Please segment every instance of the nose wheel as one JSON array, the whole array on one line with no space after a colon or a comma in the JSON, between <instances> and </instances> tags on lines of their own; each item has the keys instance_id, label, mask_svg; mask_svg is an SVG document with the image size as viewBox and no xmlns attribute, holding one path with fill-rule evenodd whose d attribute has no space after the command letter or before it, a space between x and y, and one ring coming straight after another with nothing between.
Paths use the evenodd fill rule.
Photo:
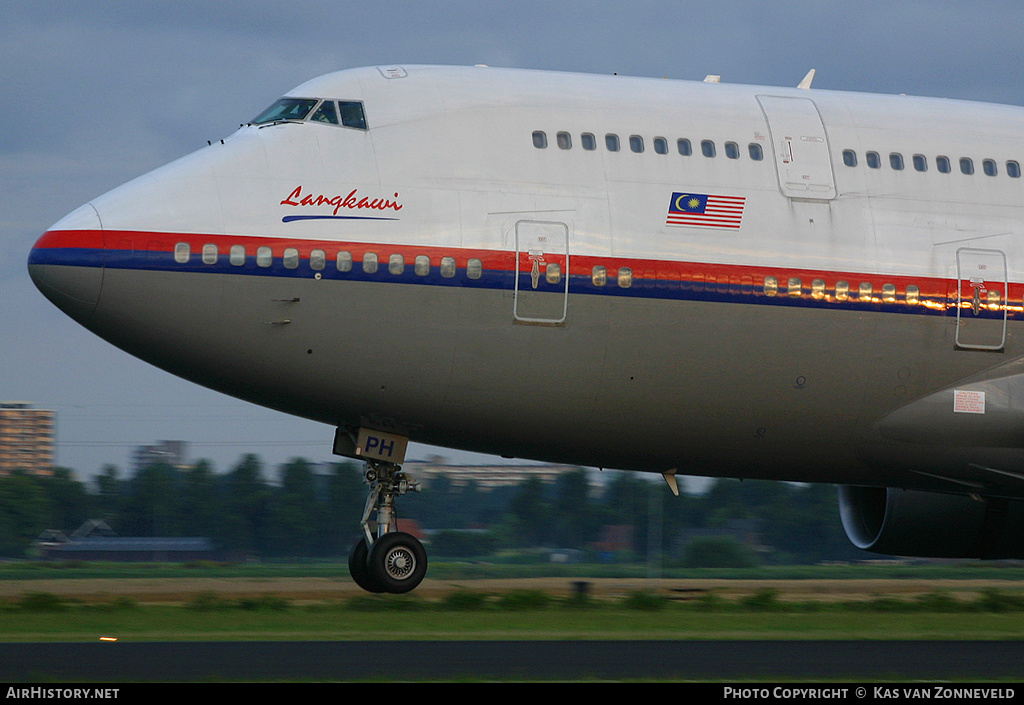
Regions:
<instances>
[{"instance_id":1,"label":"nose wheel","mask_svg":"<svg viewBox=\"0 0 1024 705\"><path fill-rule=\"evenodd\" d=\"M356 584L368 592L379 593L385 592L384 586L371 576L368 563L369 553L365 538L360 538L351 550L349 556L349 568L351 576Z\"/></svg>"},{"instance_id":2,"label":"nose wheel","mask_svg":"<svg viewBox=\"0 0 1024 705\"><path fill-rule=\"evenodd\" d=\"M392 532L378 539L370 550L368 558L368 569L372 579L387 592L399 594L408 592L419 585L426 573L427 565L426 552L422 545L415 537L403 532Z\"/></svg>"},{"instance_id":3,"label":"nose wheel","mask_svg":"<svg viewBox=\"0 0 1024 705\"><path fill-rule=\"evenodd\" d=\"M349 567L353 580L361 587L369 592L402 594L415 589L424 578L427 568L427 554L419 540L407 533L398 531L394 508L394 498L410 491L419 491L419 487L396 464L368 461L365 477L370 489L362 521L363 535L349 553ZM371 524L370 518L375 512L377 520Z\"/></svg>"}]
</instances>

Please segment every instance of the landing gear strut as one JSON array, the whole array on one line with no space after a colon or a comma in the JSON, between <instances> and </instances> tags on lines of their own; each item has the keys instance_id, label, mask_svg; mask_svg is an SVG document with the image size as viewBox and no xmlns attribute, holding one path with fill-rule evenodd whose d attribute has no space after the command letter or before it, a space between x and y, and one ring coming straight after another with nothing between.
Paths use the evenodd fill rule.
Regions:
<instances>
[{"instance_id":1,"label":"landing gear strut","mask_svg":"<svg viewBox=\"0 0 1024 705\"><path fill-rule=\"evenodd\" d=\"M370 487L361 523L363 535L352 549L349 556L349 569L354 581L365 590L377 593L406 593L418 586L426 574L427 556L422 544L410 534L398 531L394 503L395 497L421 489L396 463L367 460L365 480ZM370 517L375 513L377 518L372 523Z\"/></svg>"}]
</instances>

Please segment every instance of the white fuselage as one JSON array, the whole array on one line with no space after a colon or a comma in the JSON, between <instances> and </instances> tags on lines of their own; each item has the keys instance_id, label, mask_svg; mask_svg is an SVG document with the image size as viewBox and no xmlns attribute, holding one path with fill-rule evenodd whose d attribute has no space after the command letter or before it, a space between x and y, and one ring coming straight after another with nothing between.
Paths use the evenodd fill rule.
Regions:
<instances>
[{"instance_id":1,"label":"white fuselage","mask_svg":"<svg viewBox=\"0 0 1024 705\"><path fill-rule=\"evenodd\" d=\"M425 442L509 455L630 469L941 489L966 486L1009 497L1024 494L1024 403L1019 401L1022 309L1021 209L1024 109L932 99L493 69L408 66L358 69L324 76L295 88L290 97L362 104L365 127L303 119L247 125L226 139L96 199L57 224L38 242L30 263L40 288L77 319L121 347L182 376L243 398L346 428L373 427Z\"/></svg>"}]
</instances>

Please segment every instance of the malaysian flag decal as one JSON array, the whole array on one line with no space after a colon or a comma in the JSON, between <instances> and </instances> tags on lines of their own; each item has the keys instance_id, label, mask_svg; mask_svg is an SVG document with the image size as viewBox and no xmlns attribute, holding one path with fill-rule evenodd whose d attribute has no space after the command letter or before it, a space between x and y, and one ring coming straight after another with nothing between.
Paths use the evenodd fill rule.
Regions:
<instances>
[{"instance_id":1,"label":"malaysian flag decal","mask_svg":"<svg viewBox=\"0 0 1024 705\"><path fill-rule=\"evenodd\" d=\"M676 192L672 194L667 216L666 224L670 226L680 226L735 229L740 228L745 202L745 197Z\"/></svg>"}]
</instances>

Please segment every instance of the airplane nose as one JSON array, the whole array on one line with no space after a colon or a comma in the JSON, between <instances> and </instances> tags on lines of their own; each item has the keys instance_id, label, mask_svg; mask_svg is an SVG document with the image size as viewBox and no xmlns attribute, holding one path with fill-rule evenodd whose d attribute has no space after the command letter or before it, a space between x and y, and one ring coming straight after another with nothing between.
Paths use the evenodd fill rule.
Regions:
<instances>
[{"instance_id":1,"label":"airplane nose","mask_svg":"<svg viewBox=\"0 0 1024 705\"><path fill-rule=\"evenodd\" d=\"M40 292L59 308L80 323L86 323L93 315L99 300L103 280L104 252L103 231L98 213L90 203L74 211L53 226L37 240L29 255L28 266L30 276Z\"/></svg>"}]
</instances>

